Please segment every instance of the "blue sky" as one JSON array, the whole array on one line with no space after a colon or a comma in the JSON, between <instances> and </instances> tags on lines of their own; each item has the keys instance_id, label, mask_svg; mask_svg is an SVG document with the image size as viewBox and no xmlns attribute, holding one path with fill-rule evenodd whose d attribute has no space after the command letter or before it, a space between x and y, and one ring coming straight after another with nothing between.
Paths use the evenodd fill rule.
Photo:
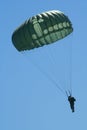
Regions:
<instances>
[{"instance_id":1,"label":"blue sky","mask_svg":"<svg viewBox=\"0 0 87 130\"><path fill-rule=\"evenodd\" d=\"M68 1L54 0L47 1L47 0L42 1L38 0L34 1L24 0L14 0L16 1L8 0L9 1L2 0L0 6L0 17L1 15L0 24L1 25L0 32L1 36L0 56L1 61L0 64L0 103L1 101L0 114L1 121L0 129L3 130L59 130L57 129L64 130L62 129L68 130L79 129L77 130L87 129L87 104L85 100L87 97L87 54L87 42L86 44L87 38L86 34L87 28L87 4L86 0L82 1L74 1L66 0ZM37 14L49 10L59 10L65 13L69 17L72 22L74 30L72 34L64 39L59 41L52 45L47 47L48 46L33 51L20 53L14 47L12 43L11 38L13 31L27 19L32 16ZM75 109L75 113L71 112L67 98L55 85L49 78L51 76L58 84L61 89L65 90L69 90L72 86L73 94L76 98ZM71 45L72 47L72 54L71 51Z\"/></svg>"}]
</instances>

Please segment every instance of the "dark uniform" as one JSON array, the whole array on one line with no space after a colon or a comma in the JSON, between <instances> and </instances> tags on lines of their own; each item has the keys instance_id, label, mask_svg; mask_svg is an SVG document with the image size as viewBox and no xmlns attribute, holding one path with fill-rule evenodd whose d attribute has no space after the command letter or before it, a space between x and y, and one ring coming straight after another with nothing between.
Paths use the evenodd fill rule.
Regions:
<instances>
[{"instance_id":1,"label":"dark uniform","mask_svg":"<svg viewBox=\"0 0 87 130\"><path fill-rule=\"evenodd\" d=\"M71 110L72 108L72 112L74 112L74 103L76 100L74 97L70 96L68 96L68 100L70 104Z\"/></svg>"}]
</instances>

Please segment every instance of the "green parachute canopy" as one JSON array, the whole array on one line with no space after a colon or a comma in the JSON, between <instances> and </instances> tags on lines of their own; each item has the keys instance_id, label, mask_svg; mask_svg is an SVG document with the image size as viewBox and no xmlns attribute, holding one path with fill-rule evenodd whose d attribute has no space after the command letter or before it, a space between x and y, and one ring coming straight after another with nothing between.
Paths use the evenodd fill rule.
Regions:
<instances>
[{"instance_id":1,"label":"green parachute canopy","mask_svg":"<svg viewBox=\"0 0 87 130\"><path fill-rule=\"evenodd\" d=\"M63 13L61 11L53 10L52 11L48 11L37 15L32 17L24 22L23 24L14 31L12 37L12 41L14 45L18 51L30 50L35 48L42 47L44 45L50 44L65 37L71 33L72 33L73 29L71 22L67 16Z\"/></svg>"}]
</instances>

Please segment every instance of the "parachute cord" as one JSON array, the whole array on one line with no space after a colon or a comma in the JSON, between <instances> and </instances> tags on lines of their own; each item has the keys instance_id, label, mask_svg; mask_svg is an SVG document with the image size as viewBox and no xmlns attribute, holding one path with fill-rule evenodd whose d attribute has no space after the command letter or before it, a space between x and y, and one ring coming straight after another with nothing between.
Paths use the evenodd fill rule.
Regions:
<instances>
[{"instance_id":1,"label":"parachute cord","mask_svg":"<svg viewBox=\"0 0 87 130\"><path fill-rule=\"evenodd\" d=\"M68 93L69 92L65 91L67 97L68 99Z\"/></svg>"},{"instance_id":2,"label":"parachute cord","mask_svg":"<svg viewBox=\"0 0 87 130\"><path fill-rule=\"evenodd\" d=\"M31 63L43 74L47 77L49 81L50 81L54 84L57 89L58 90L60 90L62 93L63 94L66 96L66 93L65 92L58 84L49 74L45 72L46 71L42 69L38 64L34 62L30 59L31 60L30 64ZM57 92L58 92L58 91L57 91Z\"/></svg>"},{"instance_id":3,"label":"parachute cord","mask_svg":"<svg viewBox=\"0 0 87 130\"><path fill-rule=\"evenodd\" d=\"M72 94L70 90L66 91L65 91L67 98L70 96L72 96Z\"/></svg>"},{"instance_id":4,"label":"parachute cord","mask_svg":"<svg viewBox=\"0 0 87 130\"><path fill-rule=\"evenodd\" d=\"M65 44L65 59L66 69L65 73L66 85L66 89L69 94L71 93L72 96L72 57L73 59L72 54L72 48L73 50L72 45L73 45L72 42L72 36L68 43ZM67 79L66 80L66 78L67 78Z\"/></svg>"},{"instance_id":5,"label":"parachute cord","mask_svg":"<svg viewBox=\"0 0 87 130\"><path fill-rule=\"evenodd\" d=\"M72 52L72 48L73 50L72 46L72 42L71 40L69 51L70 49L70 55L69 59L70 63L70 75L69 73L70 79L70 92L72 96L72 62L73 58L72 55L73 57Z\"/></svg>"},{"instance_id":6,"label":"parachute cord","mask_svg":"<svg viewBox=\"0 0 87 130\"><path fill-rule=\"evenodd\" d=\"M59 72L56 70L55 69L55 65L58 64L54 56L53 49L52 51L50 47L46 49L48 50L46 51L48 58L50 62L51 64L52 62L52 69L53 67L52 71L53 69L53 74L54 78L56 78L56 74ZM59 87L60 85L60 89L61 87L62 89L65 93L65 94L67 93L63 90L65 90L64 86L61 86L61 85L58 79L57 79L56 83ZM49 54L50 54L50 55L49 56Z\"/></svg>"},{"instance_id":7,"label":"parachute cord","mask_svg":"<svg viewBox=\"0 0 87 130\"><path fill-rule=\"evenodd\" d=\"M69 89L67 88L66 90L65 88L61 88L65 90L65 93L68 98L67 94L69 95L72 95L72 44L71 45L69 45L69 48L68 48L69 50L68 50L69 52L68 52L69 54L68 55L69 57L68 57L68 61L69 61L69 76L70 78L69 78L69 84L66 84L67 86L69 85ZM48 57L50 61L54 67L53 68L55 68L56 61L54 56L53 53L49 47L47 52L50 52L51 55L47 54L47 56L50 56ZM59 83L58 80L56 82L59 87ZM67 55L65 54L65 56ZM67 92L67 90L69 91ZM54 71L55 74L55 71ZM68 93L66 94L66 93ZM66 60L66 59L65 59ZM66 75L65 75L66 76Z\"/></svg>"},{"instance_id":8,"label":"parachute cord","mask_svg":"<svg viewBox=\"0 0 87 130\"><path fill-rule=\"evenodd\" d=\"M56 78L56 75L58 73L57 70L55 70L56 60L50 47L49 48L47 48L47 50L45 52L47 54L49 62L51 63L50 65L52 66L53 69L51 70L55 79ZM58 86L61 86L61 84L59 83L59 80L57 79L56 83L58 84ZM51 54L49 55L49 54ZM59 85L60 84L60 85Z\"/></svg>"}]
</instances>

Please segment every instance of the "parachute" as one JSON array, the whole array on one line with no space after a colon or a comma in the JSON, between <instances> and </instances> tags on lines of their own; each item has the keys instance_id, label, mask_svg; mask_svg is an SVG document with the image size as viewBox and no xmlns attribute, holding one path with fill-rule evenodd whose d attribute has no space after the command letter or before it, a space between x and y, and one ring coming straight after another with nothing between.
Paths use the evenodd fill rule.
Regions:
<instances>
[{"instance_id":1,"label":"parachute","mask_svg":"<svg viewBox=\"0 0 87 130\"><path fill-rule=\"evenodd\" d=\"M21 52L23 51L26 52L26 50L32 50L36 48L43 47L45 45L49 45L56 42L57 41L62 39L66 37L73 32L73 29L72 24L68 17L62 12L58 10L54 10L50 11L44 12L40 14L38 14L32 17L27 20L13 32L12 36L12 40L13 44L18 51ZM42 67L41 65L41 67L36 63L34 63L39 70L41 70L52 83L61 91L66 94L66 93L60 86L55 79L52 78L53 74L51 76L46 72L49 72L45 70L45 72ZM53 60L53 64L55 63ZM47 51L48 52L49 48ZM46 58L49 59L51 58ZM53 68L55 68L54 66ZM54 51L55 53L55 50ZM52 56L51 57L52 59ZM42 60L42 57L41 58ZM71 71L70 72L71 74ZM71 81L71 78L70 79ZM71 94L71 91L70 92Z\"/></svg>"},{"instance_id":2,"label":"parachute","mask_svg":"<svg viewBox=\"0 0 87 130\"><path fill-rule=\"evenodd\" d=\"M18 51L30 50L36 48L53 43L61 39L62 39L68 35L73 32L73 28L71 22L67 16L62 12L57 10L54 10L45 12L42 13L32 17L27 20L19 27L13 32L12 36L12 40L13 44Z\"/></svg>"}]
</instances>

